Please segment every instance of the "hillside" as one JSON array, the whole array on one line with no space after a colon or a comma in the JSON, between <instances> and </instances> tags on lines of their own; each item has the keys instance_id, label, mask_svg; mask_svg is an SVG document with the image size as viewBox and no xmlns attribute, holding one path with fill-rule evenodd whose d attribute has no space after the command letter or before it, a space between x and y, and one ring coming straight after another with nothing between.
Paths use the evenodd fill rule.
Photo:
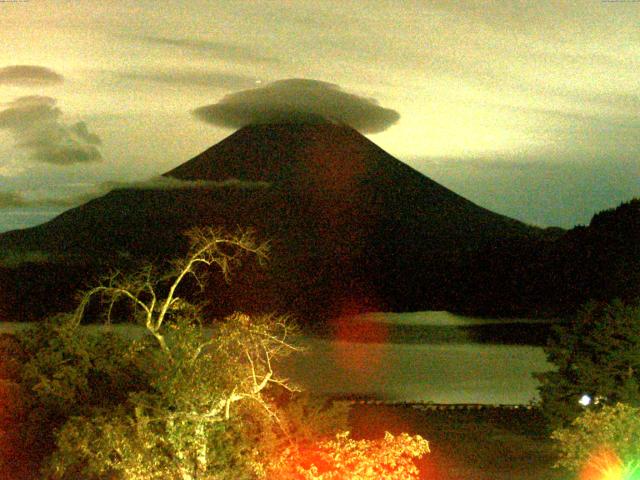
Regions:
<instances>
[{"instance_id":1,"label":"hillside","mask_svg":"<svg viewBox=\"0 0 640 480\"><path fill-rule=\"evenodd\" d=\"M49 302L66 308L71 291L96 274L114 267L127 268L143 259L161 264L185 250L183 232L196 225L216 225L225 229L250 228L272 245L271 261L265 271L247 263L231 285L215 284L208 293L219 314L235 308L294 312L303 319L323 318L367 310L392 310L445 309L494 315L550 313L550 298L573 303L559 278L573 261L559 262L577 234L560 232L535 228L481 208L403 164L350 127L330 124L270 124L245 127L185 163L164 174L167 183L118 189L65 213L39 227L0 234L1 251L43 252L50 262L24 265L0 273L5 316L33 311L23 305L39 304L38 314L46 313Z\"/></svg>"},{"instance_id":2,"label":"hillside","mask_svg":"<svg viewBox=\"0 0 640 480\"><path fill-rule=\"evenodd\" d=\"M570 316L582 305L591 300L608 302L617 297L629 302L640 301L640 199L635 199L611 209L595 214L588 226L577 226L552 238L542 238L525 241L502 240L490 246L478 249L469 261L463 295L468 301L459 303L458 312L491 315L510 314L541 317L556 316ZM492 289L474 288L478 285L492 285Z\"/></svg>"}]
</instances>

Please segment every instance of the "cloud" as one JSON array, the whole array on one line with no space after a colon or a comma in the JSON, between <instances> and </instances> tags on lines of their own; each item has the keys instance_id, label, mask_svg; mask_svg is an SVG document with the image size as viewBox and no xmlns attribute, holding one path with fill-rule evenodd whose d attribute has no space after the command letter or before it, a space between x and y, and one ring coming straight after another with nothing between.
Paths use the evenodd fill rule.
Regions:
<instances>
[{"instance_id":1,"label":"cloud","mask_svg":"<svg viewBox=\"0 0 640 480\"><path fill-rule=\"evenodd\" d=\"M119 78L166 84L185 86L194 86L216 88L232 89L245 88L255 84L255 78L243 75L214 71L186 70L179 70L161 70L149 72L140 72L130 71L116 73Z\"/></svg>"},{"instance_id":2,"label":"cloud","mask_svg":"<svg viewBox=\"0 0 640 480\"><path fill-rule=\"evenodd\" d=\"M0 68L0 85L5 84L27 86L61 84L64 80L63 76L48 68L35 65L14 65Z\"/></svg>"},{"instance_id":3,"label":"cloud","mask_svg":"<svg viewBox=\"0 0 640 480\"><path fill-rule=\"evenodd\" d=\"M60 165L66 165L98 161L102 159L101 153L96 146L101 144L100 138L94 133L90 132L86 124L82 122L67 124L61 120L62 112L56 105L56 100L50 97L42 96L26 96L17 99L7 104L7 108L0 110L0 129L5 129L13 133L18 148L27 152L32 160L39 162Z\"/></svg>"},{"instance_id":4,"label":"cloud","mask_svg":"<svg viewBox=\"0 0 640 480\"><path fill-rule=\"evenodd\" d=\"M262 181L248 181L236 179L229 179L222 181L188 180L183 180L171 177L161 176L138 182L106 182L102 185L109 190L116 189L166 190L202 188L206 189L221 188L240 188L251 189L268 188L272 184Z\"/></svg>"},{"instance_id":5,"label":"cloud","mask_svg":"<svg viewBox=\"0 0 640 480\"><path fill-rule=\"evenodd\" d=\"M26 197L23 193L17 192L0 192L0 209L28 208L49 207L72 207L81 204L94 198L99 195L92 193L66 197L61 197L39 198L34 199Z\"/></svg>"},{"instance_id":6,"label":"cloud","mask_svg":"<svg viewBox=\"0 0 640 480\"><path fill-rule=\"evenodd\" d=\"M0 192L0 208L16 208L28 206L24 199L19 193L13 192Z\"/></svg>"},{"instance_id":7,"label":"cloud","mask_svg":"<svg viewBox=\"0 0 640 480\"><path fill-rule=\"evenodd\" d=\"M637 118L640 114L640 95L636 94L608 92L610 93L588 94L574 94L573 97L577 102L589 105L594 108L605 114L628 115Z\"/></svg>"},{"instance_id":8,"label":"cloud","mask_svg":"<svg viewBox=\"0 0 640 480\"><path fill-rule=\"evenodd\" d=\"M262 189L271 187L270 182L258 181L247 181L235 179L229 179L224 181L182 180L171 177L162 176L136 182L112 181L102 182L89 191L75 195L60 197L47 197L31 198L20 192L0 192L0 209L48 207L68 208L80 205L114 190L130 189L145 190L168 190L191 189L219 189L223 188L246 189Z\"/></svg>"},{"instance_id":9,"label":"cloud","mask_svg":"<svg viewBox=\"0 0 640 480\"><path fill-rule=\"evenodd\" d=\"M364 133L376 133L385 130L400 119L400 115L394 110L381 107L375 99L362 97L343 91L338 85L321 81L305 79L287 79L274 82L263 87L238 92L225 96L217 103L197 108L192 113L204 122L229 128L238 128L251 124L290 122L296 123L315 122L330 122L346 124Z\"/></svg>"},{"instance_id":10,"label":"cloud","mask_svg":"<svg viewBox=\"0 0 640 480\"><path fill-rule=\"evenodd\" d=\"M140 38L145 42L157 45L175 47L184 51L188 51L205 54L211 56L224 60L230 60L236 62L263 63L279 63L278 59L261 55L252 48L247 46L229 42L183 38L175 38L159 36L144 36Z\"/></svg>"},{"instance_id":11,"label":"cloud","mask_svg":"<svg viewBox=\"0 0 640 480\"><path fill-rule=\"evenodd\" d=\"M421 8L429 8L437 12L447 13L451 21L467 22L480 30L483 25L497 31L504 31L515 32L536 35L542 33L546 36L562 38L568 31L587 36L602 28L610 29L611 20L619 15L626 16L620 8L617 13L607 8L606 2L599 2L586 8L582 2L569 1L547 2L523 2L519 1L497 2L487 2L483 0L462 0L454 2L444 2L437 0L428 0ZM588 30L582 29L585 24L590 25Z\"/></svg>"},{"instance_id":12,"label":"cloud","mask_svg":"<svg viewBox=\"0 0 640 480\"><path fill-rule=\"evenodd\" d=\"M640 147L640 137L636 134L640 128L640 120L633 96L619 95L588 95L576 106L540 108L535 107L509 108L514 112L524 113L532 122L528 128L531 138L539 138L541 146L537 149L541 155L553 152L559 157L568 153L581 155L586 159L602 156L613 156L618 158L635 157Z\"/></svg>"}]
</instances>

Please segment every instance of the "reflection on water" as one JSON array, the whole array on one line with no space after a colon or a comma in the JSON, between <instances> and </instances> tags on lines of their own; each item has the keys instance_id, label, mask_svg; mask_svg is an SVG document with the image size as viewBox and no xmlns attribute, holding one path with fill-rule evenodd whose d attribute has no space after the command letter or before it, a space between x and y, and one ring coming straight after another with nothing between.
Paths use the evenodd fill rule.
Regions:
<instances>
[{"instance_id":1,"label":"reflection on water","mask_svg":"<svg viewBox=\"0 0 640 480\"><path fill-rule=\"evenodd\" d=\"M545 345L551 329L556 322L547 320L515 319L493 319L466 317L438 311L430 312L388 313L381 312L342 317L332 322L334 329L332 338L353 342L374 343L426 344L459 343L518 345L531 345L540 346Z\"/></svg>"},{"instance_id":2,"label":"reflection on water","mask_svg":"<svg viewBox=\"0 0 640 480\"><path fill-rule=\"evenodd\" d=\"M459 315L444 311L421 311L417 312L406 312L402 313L388 312L374 312L361 314L351 317L363 321L399 325L434 326L443 327L457 327L491 325L526 324L549 324L554 322L552 320L520 318L505 318L495 319L483 317L472 317Z\"/></svg>"},{"instance_id":3,"label":"reflection on water","mask_svg":"<svg viewBox=\"0 0 640 480\"><path fill-rule=\"evenodd\" d=\"M381 324L356 320L341 322L339 329L339 334L334 337L347 341L367 343L431 344L454 343L500 344L505 345L530 345L541 346L545 345L552 327L551 323L519 323L515 322L504 325L495 323L461 326L448 326L401 324ZM384 335L380 335L380 331L384 331Z\"/></svg>"}]
</instances>

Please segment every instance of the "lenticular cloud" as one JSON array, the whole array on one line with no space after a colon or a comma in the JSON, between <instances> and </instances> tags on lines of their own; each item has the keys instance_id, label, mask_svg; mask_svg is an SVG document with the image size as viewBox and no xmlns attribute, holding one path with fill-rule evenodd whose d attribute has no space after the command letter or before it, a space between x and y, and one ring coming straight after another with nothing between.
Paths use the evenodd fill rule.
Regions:
<instances>
[{"instance_id":1,"label":"lenticular cloud","mask_svg":"<svg viewBox=\"0 0 640 480\"><path fill-rule=\"evenodd\" d=\"M288 79L274 82L263 87L240 91L223 97L219 102L197 108L192 112L196 117L207 123L229 128L239 128L252 124L279 123L323 123L328 122L348 125L364 133L375 133L383 131L399 120L400 116L395 110L381 107L375 99L363 97L343 91L339 85L320 81L305 79Z\"/></svg>"},{"instance_id":2,"label":"lenticular cloud","mask_svg":"<svg viewBox=\"0 0 640 480\"><path fill-rule=\"evenodd\" d=\"M64 80L63 76L48 68L36 65L13 65L0 68L0 84L27 86L33 86L50 85L62 83Z\"/></svg>"}]
</instances>

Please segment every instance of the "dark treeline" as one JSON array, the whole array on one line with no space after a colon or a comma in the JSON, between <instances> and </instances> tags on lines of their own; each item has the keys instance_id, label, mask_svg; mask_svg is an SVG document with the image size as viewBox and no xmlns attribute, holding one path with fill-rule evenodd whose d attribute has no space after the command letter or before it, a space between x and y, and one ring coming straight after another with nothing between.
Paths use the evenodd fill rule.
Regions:
<instances>
[{"instance_id":1,"label":"dark treeline","mask_svg":"<svg viewBox=\"0 0 640 480\"><path fill-rule=\"evenodd\" d=\"M246 311L273 310L291 312L301 320L310 322L346 314L377 310L409 311L442 309L464 314L494 317L566 317L589 300L611 301L614 297L629 301L640 297L640 199L635 199L616 208L595 214L589 226L580 226L565 232L552 231L549 235L503 239L473 250L424 251L414 246L401 253L388 242L371 243L364 249L366 253L343 263L339 245L317 245L313 252L305 251L305 245L293 249L293 257L283 258L282 248L275 242L272 262L264 268L251 264L244 265L231 286L218 280L203 294L211 299L211 316L224 315L240 307ZM133 263L136 255L118 255L86 265L51 263L24 263L16 267L0 269L0 318L6 321L33 321L55 312L73 308L75 291L94 284L100 275L115 267L125 268ZM170 251L181 250L179 239L162 245ZM171 257L167 254L150 256L157 262ZM396 249L392 258L385 254L390 248Z\"/></svg>"},{"instance_id":2,"label":"dark treeline","mask_svg":"<svg viewBox=\"0 0 640 480\"><path fill-rule=\"evenodd\" d=\"M466 297L472 299L462 311L488 315L564 316L572 314L589 299L608 302L617 297L628 302L640 298L640 199L635 199L616 208L596 214L588 226L579 226L568 231L553 241L542 240L505 242L477 252L469 263L471 267L467 287L472 289ZM473 288L475 284L477 292L474 299Z\"/></svg>"}]
</instances>

